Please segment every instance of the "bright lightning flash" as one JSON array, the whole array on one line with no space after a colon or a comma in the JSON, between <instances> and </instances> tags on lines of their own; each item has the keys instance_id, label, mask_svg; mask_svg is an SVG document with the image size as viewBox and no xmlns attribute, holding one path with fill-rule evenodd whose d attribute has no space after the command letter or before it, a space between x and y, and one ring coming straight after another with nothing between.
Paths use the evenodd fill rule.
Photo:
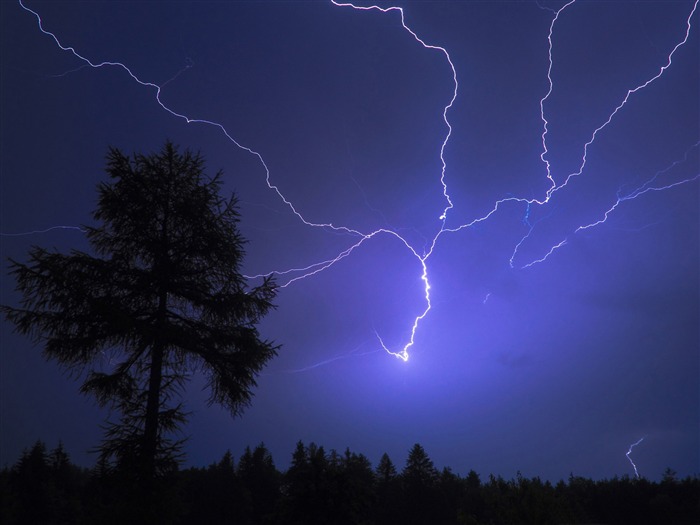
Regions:
<instances>
[{"instance_id":1,"label":"bright lightning flash","mask_svg":"<svg viewBox=\"0 0 700 525\"><path fill-rule=\"evenodd\" d=\"M488 213L451 227L446 226L448 214L454 207L448 189L446 176L448 170L444 155L453 131L448 116L457 98L459 86L457 70L446 48L426 43L417 33L406 24L403 7L360 6L331 0L332 4L340 8L398 16L403 30L411 36L415 42L427 49L435 51L447 61L451 69L453 86L451 98L446 102L442 114L446 130L439 152L442 165L439 178L445 203L441 211L437 214L440 226L433 238L426 243L430 248L420 251L394 230L386 229L364 232L349 226L309 221L272 181L270 170L260 153L238 141L219 122L189 117L166 105L161 98L162 89L192 64L187 66L167 82L160 85L140 79L126 64L111 61L95 62L77 52L75 48L63 44L56 34L46 29L40 15L19 0L19 5L36 18L40 31L51 38L60 49L71 54L83 63L82 67L98 69L109 67L121 69L138 84L153 91L157 104L169 114L190 124L200 124L217 128L233 145L257 158L265 173L265 183L304 225L333 231L354 238L349 246L334 257L302 267L268 273L284 278L281 289L324 271L350 255L368 241L381 236L389 236L398 238L418 262L424 293L424 308L414 319L407 342L398 351L388 348L378 333L376 335L382 350L406 362L420 323L431 310L430 284L428 270L428 259L433 253L439 239L444 234L456 233L488 220L503 207L511 203L526 206L525 224L529 226L529 231L514 247L510 261L512 268L521 246L532 233L537 224L529 224L530 207L546 205L576 177L581 176L585 171L589 149L593 147L596 139L635 95L660 78L672 64L674 55L688 40L691 29L691 22L700 0L695 1L686 21L686 30L682 38L670 51L656 73L634 87L630 88L608 116L592 132L587 142L583 145L578 170L559 178L552 173L547 139L549 131L546 107L555 87L552 75L555 65L553 59L554 38L557 22L572 11L576 0L571 0L558 10L541 6L540 8L553 14L546 40L548 44L548 67L546 73L549 88L539 102L542 125L541 140L542 148L540 156L549 187L541 198L508 197L496 201ZM673 166L656 174L640 187L617 200L601 219L593 223L579 226L573 233L592 228L605 222L621 202L633 200L649 192L664 191L699 179L700 175L662 185L656 184L656 180ZM544 262L557 250L565 246L568 239L566 238L553 246L541 257L519 267L526 268ZM629 448L627 455L638 477L637 470L629 455L633 447L642 442L643 438ZM57 226L42 232L58 228L81 230L77 227ZM2 234L7 235L27 235L41 232L28 232L23 234ZM249 276L257 279L265 274ZM688 151L698 147L697 143Z\"/></svg>"}]
</instances>

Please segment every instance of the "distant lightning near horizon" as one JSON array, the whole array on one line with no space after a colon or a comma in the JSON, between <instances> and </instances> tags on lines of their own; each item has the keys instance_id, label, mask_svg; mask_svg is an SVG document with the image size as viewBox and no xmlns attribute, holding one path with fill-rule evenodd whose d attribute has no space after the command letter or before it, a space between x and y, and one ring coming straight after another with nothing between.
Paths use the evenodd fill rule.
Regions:
<instances>
[{"instance_id":1,"label":"distant lightning near horizon","mask_svg":"<svg viewBox=\"0 0 700 525\"><path fill-rule=\"evenodd\" d=\"M155 100L164 111L188 124L200 124L217 128L233 145L257 158L264 171L266 184L304 225L343 234L352 238L350 244L335 256L297 268L273 271L248 277L252 279L271 274L283 279L281 289L324 271L349 256L367 242L380 237L392 237L400 241L417 262L418 276L422 284L424 305L411 324L410 333L405 342L398 350L389 349L379 333L375 333L381 349L406 362L420 323L431 310L431 290L428 267L428 260L437 248L439 240L443 234L453 234L487 221L504 207L511 204L524 205L526 209L524 222L530 229L514 246L509 263L514 269L521 245L527 241L538 224L528 222L532 206L545 206L575 178L584 174L589 152L598 137L635 95L662 77L666 70L672 66L674 55L688 40L699 0L695 1L686 20L686 30L683 36L665 56L664 62L655 73L634 87L628 89L624 97L616 103L613 111L594 128L582 148L577 170L565 175L554 175L549 158L550 150L548 143L549 125L546 108L550 97L556 88L553 78L554 63L553 52L557 22L572 11L576 0L571 0L558 9L537 5L543 10L553 14L546 39L548 58L546 74L548 89L539 102L541 124L541 152L539 157L544 167L544 174L550 186L540 198L510 196L496 201L487 213L448 227L448 214L452 218L454 205L448 189L449 171L445 156L453 130L449 118L449 114L457 100L459 88L457 69L446 47L427 43L407 24L402 7L361 6L330 0L335 7L390 16L398 15L402 29L419 45L434 52L447 62L451 70L452 94L443 106L442 117L445 129L439 152L441 167L438 180L442 187L443 207L435 212L437 233L419 250L397 231L385 227L366 233L350 226L308 220L272 180L272 175L262 155L256 150L240 142L219 122L188 116L166 105L161 98L162 89L190 67L189 63L168 81L159 85L139 78L127 65L116 61L95 62L81 54L73 47L63 44L57 35L45 28L41 15L18 0L21 8L35 16L40 31L51 38L60 49L71 54L84 63L80 68L89 67L95 69L109 67L120 68L136 83L155 92ZM616 202L595 222L578 226L570 235L603 224L622 202L630 201L650 192L665 191L700 179L700 174L680 180L663 183L659 180L677 164L687 161L689 152L698 147L697 143L688 149L685 159L679 160L650 178L642 186L624 195L618 193ZM552 246L540 257L516 267L524 269L543 262L569 242L567 237ZM3 235L8 236L30 235L57 229L82 229L75 226L56 226L45 230ZM325 361L330 362L340 358L336 357Z\"/></svg>"},{"instance_id":2,"label":"distant lightning near horizon","mask_svg":"<svg viewBox=\"0 0 700 525\"><path fill-rule=\"evenodd\" d=\"M633 460L631 459L630 454L632 453L632 449L636 446L640 444L645 438L647 436L645 436L641 438L636 442L631 444L626 454L626 456L632 466L634 470L635 476L638 480L640 478L637 467Z\"/></svg>"}]
</instances>

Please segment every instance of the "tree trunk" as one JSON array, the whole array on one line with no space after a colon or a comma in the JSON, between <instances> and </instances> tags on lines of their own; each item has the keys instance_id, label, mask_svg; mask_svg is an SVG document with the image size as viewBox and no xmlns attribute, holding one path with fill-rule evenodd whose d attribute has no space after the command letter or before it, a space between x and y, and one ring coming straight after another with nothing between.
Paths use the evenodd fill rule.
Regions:
<instances>
[{"instance_id":1,"label":"tree trunk","mask_svg":"<svg viewBox=\"0 0 700 525\"><path fill-rule=\"evenodd\" d=\"M153 479L155 476L155 457L157 452L158 434L158 424L160 404L160 390L162 378L162 369L164 348L160 341L156 341L151 350L151 361L144 430L143 441L143 455L142 460L143 474L146 479Z\"/></svg>"},{"instance_id":2,"label":"tree trunk","mask_svg":"<svg viewBox=\"0 0 700 525\"><path fill-rule=\"evenodd\" d=\"M156 466L156 457L158 450L160 400L164 351L164 346L159 333L163 324L160 320L165 318L167 296L161 296L158 312L158 326L156 339L151 349L151 359L144 429L142 451L139 464L141 470L136 488L137 495L135 500L137 509L136 524L141 525L152 525L161 522L159 514L160 506L159 497L157 493Z\"/></svg>"},{"instance_id":3,"label":"tree trunk","mask_svg":"<svg viewBox=\"0 0 700 525\"><path fill-rule=\"evenodd\" d=\"M168 235L169 197L163 208L163 220L160 233L160 244L155 263L152 269L153 273L159 281L158 304L155 322L155 336L151 349L151 359L143 440L143 452L142 463L144 479L147 483L156 477L155 459L157 454L161 387L164 352L163 336L165 329L167 313L168 292L162 280L167 274L168 262L167 247Z\"/></svg>"},{"instance_id":4,"label":"tree trunk","mask_svg":"<svg viewBox=\"0 0 700 525\"><path fill-rule=\"evenodd\" d=\"M155 322L155 337L152 345L143 440L143 455L141 459L142 475L140 493L142 500L139 519L142 524L154 524L162 522L160 497L157 493L156 466L156 459L158 451L159 433L159 419L164 356L165 350L164 337L167 321L168 293L166 283L169 265L167 245L168 235L169 197L163 209L163 220L160 235L159 252L152 271L159 282L158 303Z\"/></svg>"}]
</instances>

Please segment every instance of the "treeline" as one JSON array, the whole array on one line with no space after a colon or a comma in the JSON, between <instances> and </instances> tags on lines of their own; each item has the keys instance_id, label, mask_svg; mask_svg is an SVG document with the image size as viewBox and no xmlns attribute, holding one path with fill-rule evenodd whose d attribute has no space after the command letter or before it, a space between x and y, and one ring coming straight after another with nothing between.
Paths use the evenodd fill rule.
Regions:
<instances>
[{"instance_id":1,"label":"treeline","mask_svg":"<svg viewBox=\"0 0 700 525\"><path fill-rule=\"evenodd\" d=\"M696 477L679 480L669 468L660 483L627 477L598 481L573 476L555 484L519 475L513 481L493 476L483 481L474 470L463 477L446 468L439 472L423 448L417 444L411 449L400 472L386 453L374 469L367 457L347 450L341 454L317 445L298 443L286 472L278 470L264 445L246 449L236 463L229 451L219 461L205 468L175 469L161 478L152 497L159 501L157 518L143 518L135 501L129 474L102 462L90 469L74 466L61 444L50 452L40 440L20 457L15 465L0 470L0 522L4 524L108 524L112 523L233 524L555 524L593 523L608 524L700 524L700 479Z\"/></svg>"}]
</instances>

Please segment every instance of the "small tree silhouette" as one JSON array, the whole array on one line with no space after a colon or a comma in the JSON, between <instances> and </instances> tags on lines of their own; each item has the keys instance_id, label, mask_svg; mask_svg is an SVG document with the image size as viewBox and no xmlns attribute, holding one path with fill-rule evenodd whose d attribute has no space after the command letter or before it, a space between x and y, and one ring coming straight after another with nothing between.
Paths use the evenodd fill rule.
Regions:
<instances>
[{"instance_id":1,"label":"small tree silhouette","mask_svg":"<svg viewBox=\"0 0 700 525\"><path fill-rule=\"evenodd\" d=\"M201 369L208 378L212 401L224 405L235 417L250 403L256 375L279 348L259 338L255 325L272 307L276 286L268 279L250 291L239 271L245 242L236 228L239 218L234 197L226 201L220 196L221 172L211 179L204 174L204 158L187 150L182 154L168 141L160 152L149 156L135 154L132 159L113 147L106 158L109 181L98 185L99 203L93 215L99 226L84 228L95 256L76 250L67 255L33 247L27 264L11 261L11 269L22 297L21 307L2 306L2 310L18 331L43 344L44 355L85 378L80 390L95 395L99 403L119 409L123 419L109 426L101 452L134 471L143 482L172 467L178 444L166 439L186 418L177 399L182 385L193 368Z\"/></svg>"}]
</instances>

